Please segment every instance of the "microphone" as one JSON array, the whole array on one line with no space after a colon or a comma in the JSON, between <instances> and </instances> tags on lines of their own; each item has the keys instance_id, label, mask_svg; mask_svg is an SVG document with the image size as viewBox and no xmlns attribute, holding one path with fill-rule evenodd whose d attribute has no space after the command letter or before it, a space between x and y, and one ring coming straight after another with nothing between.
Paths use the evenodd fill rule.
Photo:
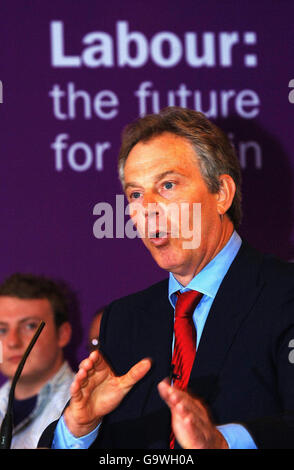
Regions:
<instances>
[{"instance_id":1,"label":"microphone","mask_svg":"<svg viewBox=\"0 0 294 470\"><path fill-rule=\"evenodd\" d=\"M45 325L45 321L41 321L21 360L12 381L9 394L7 409L6 413L1 426L0 435L0 449L9 449L11 442L12 438L13 418L13 404L15 388L17 382L20 376L24 366L27 358L30 353L42 330Z\"/></svg>"}]
</instances>

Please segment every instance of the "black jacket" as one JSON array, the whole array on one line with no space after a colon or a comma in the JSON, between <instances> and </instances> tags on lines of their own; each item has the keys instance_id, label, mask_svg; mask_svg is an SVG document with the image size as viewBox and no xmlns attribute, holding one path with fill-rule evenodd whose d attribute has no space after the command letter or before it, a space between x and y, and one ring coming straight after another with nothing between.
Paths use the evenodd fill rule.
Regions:
<instances>
[{"instance_id":1,"label":"black jacket","mask_svg":"<svg viewBox=\"0 0 294 470\"><path fill-rule=\"evenodd\" d=\"M294 338L294 265L260 254L244 241L220 287L207 319L196 354L188 389L206 404L216 425L236 422L242 424L249 430L258 448L294 448L294 364L289 360L290 340ZM145 290L113 302L104 312L100 332L101 350L118 375L125 374L133 364L145 357L151 357L153 361L152 369L129 393L118 408L104 418L98 437L91 447L96 448L143 448L147 449L168 448L170 428L170 411L158 394L157 385L163 378L169 376L172 352L173 311L168 299L168 279L156 284ZM50 447L54 427L54 423L44 432L39 445Z\"/></svg>"}]
</instances>

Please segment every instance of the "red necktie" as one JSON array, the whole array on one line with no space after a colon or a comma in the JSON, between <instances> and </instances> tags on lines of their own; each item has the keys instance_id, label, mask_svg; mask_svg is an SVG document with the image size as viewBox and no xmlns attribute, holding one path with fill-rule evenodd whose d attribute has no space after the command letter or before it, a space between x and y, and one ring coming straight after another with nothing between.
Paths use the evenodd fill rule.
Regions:
<instances>
[{"instance_id":1,"label":"red necktie","mask_svg":"<svg viewBox=\"0 0 294 470\"><path fill-rule=\"evenodd\" d=\"M190 375L195 357L196 349L196 332L192 317L195 309L203 294L192 290L183 293L177 292L178 299L177 300L175 310L175 317L174 330L175 336L174 349L172 361L173 374L174 382L174 386L182 390L186 390L189 381ZM172 431L171 433L170 440L170 448L174 448L174 443L175 439Z\"/></svg>"}]
</instances>

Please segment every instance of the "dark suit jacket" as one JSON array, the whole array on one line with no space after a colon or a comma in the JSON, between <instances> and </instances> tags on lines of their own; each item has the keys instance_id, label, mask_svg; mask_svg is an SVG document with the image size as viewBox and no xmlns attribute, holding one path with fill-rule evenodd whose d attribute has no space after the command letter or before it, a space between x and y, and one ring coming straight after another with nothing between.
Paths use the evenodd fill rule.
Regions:
<instances>
[{"instance_id":1,"label":"dark suit jacket","mask_svg":"<svg viewBox=\"0 0 294 470\"><path fill-rule=\"evenodd\" d=\"M248 429L259 448L294 448L294 365L289 359L289 341L294 338L294 265L260 254L244 242L222 283L210 311L201 337L188 388L208 406L214 424L241 423ZM168 279L145 290L113 302L104 313L101 328L101 349L117 374L125 374L133 364L145 357L152 357L153 368L129 393L118 408L105 417L98 437L92 447L99 448L168 448L170 425L170 411L158 394L157 385L163 378L169 376L172 352L173 311L168 299ZM39 445L48 446L52 435L52 427L44 433Z\"/></svg>"}]
</instances>

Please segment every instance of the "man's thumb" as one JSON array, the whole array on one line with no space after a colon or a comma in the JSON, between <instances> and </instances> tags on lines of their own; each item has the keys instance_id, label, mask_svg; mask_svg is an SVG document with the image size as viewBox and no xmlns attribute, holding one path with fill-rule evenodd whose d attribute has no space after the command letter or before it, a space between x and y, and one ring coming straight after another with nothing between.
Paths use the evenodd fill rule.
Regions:
<instances>
[{"instance_id":1,"label":"man's thumb","mask_svg":"<svg viewBox=\"0 0 294 470\"><path fill-rule=\"evenodd\" d=\"M122 383L124 387L129 388L130 388L143 378L150 369L152 365L152 360L149 358L144 358L133 366L122 378Z\"/></svg>"}]
</instances>

